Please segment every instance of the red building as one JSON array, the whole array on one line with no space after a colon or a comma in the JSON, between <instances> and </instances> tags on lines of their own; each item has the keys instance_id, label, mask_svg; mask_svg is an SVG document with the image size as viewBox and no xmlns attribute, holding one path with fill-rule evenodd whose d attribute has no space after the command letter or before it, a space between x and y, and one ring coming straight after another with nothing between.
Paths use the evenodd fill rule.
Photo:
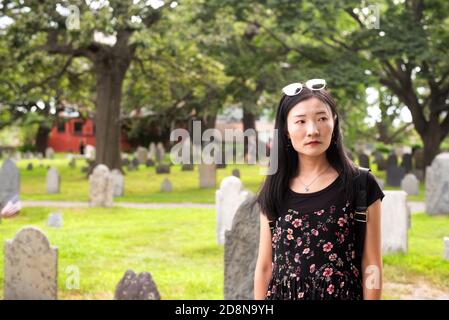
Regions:
<instances>
[{"instance_id":1,"label":"red building","mask_svg":"<svg viewBox=\"0 0 449 320\"><path fill-rule=\"evenodd\" d=\"M57 152L64 152L79 153L81 140L86 145L96 145L95 138L95 125L93 120L89 118L87 119L78 117L76 118L58 118L58 120L51 130L49 135L48 146L52 148ZM121 145L122 151L127 151L131 148L122 132L121 139Z\"/></svg>"}]
</instances>

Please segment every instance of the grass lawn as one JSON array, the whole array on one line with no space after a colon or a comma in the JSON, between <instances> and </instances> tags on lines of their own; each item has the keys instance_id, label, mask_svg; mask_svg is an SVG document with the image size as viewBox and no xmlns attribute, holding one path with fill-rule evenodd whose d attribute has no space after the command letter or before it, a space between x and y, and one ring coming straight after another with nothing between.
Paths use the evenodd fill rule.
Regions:
<instances>
[{"instance_id":1,"label":"grass lawn","mask_svg":"<svg viewBox=\"0 0 449 320\"><path fill-rule=\"evenodd\" d=\"M59 273L58 277L59 299L112 299L116 285L126 270L131 269L137 272L148 271L152 273L163 299L223 299L223 248L215 243L215 212L210 209L167 209L151 210L116 208L109 209L97 208L63 209L63 227L59 229L48 228L44 225L51 208L38 208L25 208L17 218L2 221L0 225L0 242L11 239L20 228L26 225L36 226L45 232L51 243L59 248ZM412 228L409 234L409 253L384 256L384 282L416 285L424 282L428 287L438 288L449 295L449 262L442 260L443 243L441 237L449 235L449 217L430 217L424 214L414 214L412 218ZM67 290L65 283L70 274L66 273L66 268L72 265L78 266L80 273L80 290ZM383 298L392 299L404 297L394 290L386 289ZM0 257L0 299L3 294L3 253Z\"/></svg>"},{"instance_id":2,"label":"grass lawn","mask_svg":"<svg viewBox=\"0 0 449 320\"><path fill-rule=\"evenodd\" d=\"M175 164L171 168L171 173L159 175L155 173L155 167L140 165L138 171L126 172L125 181L125 196L114 199L118 202L135 202L160 203L174 202L215 203L215 188L199 189L199 180L198 165L194 171L181 171L181 166ZM77 160L77 167L72 169L68 167L69 160L62 154L56 154L56 159L42 159L22 160L18 161L18 166L21 173L21 200L28 200L83 201L88 201L88 181L85 174L79 169L86 164L83 159ZM245 189L257 192L264 178L259 172L260 167L256 165L228 165L225 169L217 169L217 188L224 177L231 175L233 168L239 168L241 175L241 179ZM61 176L61 192L57 194L47 194L45 188L45 178L47 166L56 166ZM173 184L173 193L160 192L160 185L167 176ZM407 200L418 201L425 201L425 186L421 182L419 195L409 196ZM376 163L372 163L371 168L374 175L385 180L386 171L378 171ZM30 171L25 169L29 162L33 163L34 170ZM400 190L396 187L386 187L385 190Z\"/></svg>"}]
</instances>

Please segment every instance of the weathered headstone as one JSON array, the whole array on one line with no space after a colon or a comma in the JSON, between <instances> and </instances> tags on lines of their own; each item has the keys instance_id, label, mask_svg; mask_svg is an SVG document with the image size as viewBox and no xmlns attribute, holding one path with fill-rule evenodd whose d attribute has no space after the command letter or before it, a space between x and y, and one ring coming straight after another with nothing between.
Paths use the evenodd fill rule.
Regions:
<instances>
[{"instance_id":1,"label":"weathered headstone","mask_svg":"<svg viewBox=\"0 0 449 320\"><path fill-rule=\"evenodd\" d=\"M156 285L150 273L146 272L142 272L137 276L133 270L127 270L122 278L116 287L114 298L116 300L160 300L161 298Z\"/></svg>"},{"instance_id":2,"label":"weathered headstone","mask_svg":"<svg viewBox=\"0 0 449 320\"><path fill-rule=\"evenodd\" d=\"M199 187L202 188L215 188L216 186L216 169L215 164L206 164L202 163L198 165L199 177Z\"/></svg>"},{"instance_id":3,"label":"weathered headstone","mask_svg":"<svg viewBox=\"0 0 449 320\"><path fill-rule=\"evenodd\" d=\"M230 176L223 179L220 185L220 189L216 191L216 224L217 244L224 244L224 238L225 230L230 230L232 225L232 221L238 208L250 195L248 191L242 189L242 184L239 178L232 176Z\"/></svg>"},{"instance_id":4,"label":"weathered headstone","mask_svg":"<svg viewBox=\"0 0 449 320\"><path fill-rule=\"evenodd\" d=\"M138 147L136 152L137 154L137 158L140 164L145 164L148 158L148 150L146 148L142 147Z\"/></svg>"},{"instance_id":5,"label":"weathered headstone","mask_svg":"<svg viewBox=\"0 0 449 320\"><path fill-rule=\"evenodd\" d=\"M412 155L409 153L405 153L404 155L403 153L401 167L403 167L405 168L405 172L407 173L411 172L413 168L412 161Z\"/></svg>"},{"instance_id":6,"label":"weathered headstone","mask_svg":"<svg viewBox=\"0 0 449 320\"><path fill-rule=\"evenodd\" d=\"M193 171L194 169L194 165L192 164L183 164L181 168L182 171Z\"/></svg>"},{"instance_id":7,"label":"weathered headstone","mask_svg":"<svg viewBox=\"0 0 449 320\"><path fill-rule=\"evenodd\" d=\"M375 161L377 165L378 170L380 170L382 171L387 169L387 162L385 158L384 158L382 153L378 151L374 154L375 158Z\"/></svg>"},{"instance_id":8,"label":"weathered headstone","mask_svg":"<svg viewBox=\"0 0 449 320\"><path fill-rule=\"evenodd\" d=\"M426 188L426 212L429 214L449 214L449 153L439 153L434 159L431 165L426 168L425 186Z\"/></svg>"},{"instance_id":9,"label":"weathered headstone","mask_svg":"<svg viewBox=\"0 0 449 320\"><path fill-rule=\"evenodd\" d=\"M169 179L165 178L162 183L161 186L160 191L163 192L171 192L173 191L173 187L172 184Z\"/></svg>"},{"instance_id":10,"label":"weathered headstone","mask_svg":"<svg viewBox=\"0 0 449 320\"><path fill-rule=\"evenodd\" d=\"M405 176L401 182L401 189L406 192L407 192L408 195L417 195L419 192L419 181L416 177L416 176L410 173L405 175Z\"/></svg>"},{"instance_id":11,"label":"weathered headstone","mask_svg":"<svg viewBox=\"0 0 449 320\"><path fill-rule=\"evenodd\" d=\"M149 146L149 151L148 158L154 160L156 156L156 144L153 142L151 142Z\"/></svg>"},{"instance_id":12,"label":"weathered headstone","mask_svg":"<svg viewBox=\"0 0 449 320\"><path fill-rule=\"evenodd\" d=\"M58 248L51 246L45 235L38 229L34 227L27 227L20 230L16 235L13 240L7 240L5 244L4 291L4 298L7 300L57 300L57 266Z\"/></svg>"},{"instance_id":13,"label":"weathered headstone","mask_svg":"<svg viewBox=\"0 0 449 320\"><path fill-rule=\"evenodd\" d=\"M128 166L130 163L129 159L127 157L123 157L125 158L122 158L122 165L124 166Z\"/></svg>"},{"instance_id":14,"label":"weathered headstone","mask_svg":"<svg viewBox=\"0 0 449 320\"><path fill-rule=\"evenodd\" d=\"M163 161L163 160L165 156L165 150L163 144L160 142L159 142L156 147L156 161L159 162Z\"/></svg>"},{"instance_id":15,"label":"weathered headstone","mask_svg":"<svg viewBox=\"0 0 449 320\"><path fill-rule=\"evenodd\" d=\"M49 147L47 147L45 151L45 157L48 159L53 159L54 157L54 152L53 148Z\"/></svg>"},{"instance_id":16,"label":"weathered headstone","mask_svg":"<svg viewBox=\"0 0 449 320\"><path fill-rule=\"evenodd\" d=\"M250 197L241 204L236 213L233 220L231 230L225 231L224 262L224 299L229 300L252 300L254 297L254 275L257 259L259 247L259 231L260 220L259 222L260 208L255 197Z\"/></svg>"},{"instance_id":17,"label":"weathered headstone","mask_svg":"<svg viewBox=\"0 0 449 320\"><path fill-rule=\"evenodd\" d=\"M444 259L447 261L449 261L449 237L444 237L443 241L444 249Z\"/></svg>"},{"instance_id":18,"label":"weathered headstone","mask_svg":"<svg viewBox=\"0 0 449 320\"><path fill-rule=\"evenodd\" d=\"M156 174L169 174L170 172L170 166L167 164L161 163L156 166Z\"/></svg>"},{"instance_id":19,"label":"weathered headstone","mask_svg":"<svg viewBox=\"0 0 449 320\"><path fill-rule=\"evenodd\" d=\"M59 193L60 191L60 176L56 168L52 167L47 170L46 177L46 191L48 194L52 194Z\"/></svg>"},{"instance_id":20,"label":"weathered headstone","mask_svg":"<svg viewBox=\"0 0 449 320\"><path fill-rule=\"evenodd\" d=\"M47 222L47 226L55 228L59 228L62 227L63 222L62 213L60 212L56 212L54 213L50 213Z\"/></svg>"},{"instance_id":21,"label":"weathered headstone","mask_svg":"<svg viewBox=\"0 0 449 320\"><path fill-rule=\"evenodd\" d=\"M113 194L114 188L113 179L109 170L108 167L102 164L100 164L95 167L92 174L89 176L90 192L89 191L90 205L93 206L98 206L111 207L113 204Z\"/></svg>"},{"instance_id":22,"label":"weathered headstone","mask_svg":"<svg viewBox=\"0 0 449 320\"><path fill-rule=\"evenodd\" d=\"M27 171L32 171L33 169L33 164L32 163L28 163L27 168L26 167Z\"/></svg>"},{"instance_id":23,"label":"weathered headstone","mask_svg":"<svg viewBox=\"0 0 449 320\"><path fill-rule=\"evenodd\" d=\"M153 167L155 165L154 161L150 158L148 159L147 159L146 163L146 167Z\"/></svg>"},{"instance_id":24,"label":"weathered headstone","mask_svg":"<svg viewBox=\"0 0 449 320\"><path fill-rule=\"evenodd\" d=\"M116 197L120 197L124 195L124 178L122 173L117 169L113 169L111 172L111 174L113 182L113 196Z\"/></svg>"},{"instance_id":25,"label":"weathered headstone","mask_svg":"<svg viewBox=\"0 0 449 320\"><path fill-rule=\"evenodd\" d=\"M393 166L391 166L387 168L387 185L392 186L400 187L402 179L404 178L405 174L405 168L401 167Z\"/></svg>"},{"instance_id":26,"label":"weathered headstone","mask_svg":"<svg viewBox=\"0 0 449 320\"><path fill-rule=\"evenodd\" d=\"M137 158L138 157L134 157L131 162L133 167L136 169L138 169L140 162Z\"/></svg>"},{"instance_id":27,"label":"weathered headstone","mask_svg":"<svg viewBox=\"0 0 449 320\"><path fill-rule=\"evenodd\" d=\"M388 155L387 164L387 170L390 167L396 167L398 166L398 162L396 154L392 153L390 153L389 157Z\"/></svg>"},{"instance_id":28,"label":"weathered headstone","mask_svg":"<svg viewBox=\"0 0 449 320\"><path fill-rule=\"evenodd\" d=\"M381 209L382 248L382 253L407 252L408 248L408 209L406 199L407 194L403 191L389 191L384 191L385 196L382 202Z\"/></svg>"},{"instance_id":29,"label":"weathered headstone","mask_svg":"<svg viewBox=\"0 0 449 320\"><path fill-rule=\"evenodd\" d=\"M358 155L359 162L359 166L366 168L370 168L370 165L369 156L363 153Z\"/></svg>"},{"instance_id":30,"label":"weathered headstone","mask_svg":"<svg viewBox=\"0 0 449 320\"><path fill-rule=\"evenodd\" d=\"M0 170L0 211L12 197L18 195L20 191L20 176L19 171L14 161L10 159L6 159L3 164Z\"/></svg>"},{"instance_id":31,"label":"weathered headstone","mask_svg":"<svg viewBox=\"0 0 449 320\"><path fill-rule=\"evenodd\" d=\"M240 178L240 173L239 169L233 169L232 172L232 176L236 176L234 177Z\"/></svg>"}]
</instances>

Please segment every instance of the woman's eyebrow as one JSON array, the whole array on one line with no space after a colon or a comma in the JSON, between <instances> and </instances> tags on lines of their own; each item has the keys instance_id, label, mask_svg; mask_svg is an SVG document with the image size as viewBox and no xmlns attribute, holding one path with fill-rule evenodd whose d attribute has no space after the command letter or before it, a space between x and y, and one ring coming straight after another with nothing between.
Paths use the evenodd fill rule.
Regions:
<instances>
[{"instance_id":1,"label":"woman's eyebrow","mask_svg":"<svg viewBox=\"0 0 449 320\"><path fill-rule=\"evenodd\" d=\"M323 111L318 111L320 112L316 112L316 115L323 114L327 115L327 112ZM297 115L292 116L294 117L302 117L307 115L305 114L301 114Z\"/></svg>"}]
</instances>

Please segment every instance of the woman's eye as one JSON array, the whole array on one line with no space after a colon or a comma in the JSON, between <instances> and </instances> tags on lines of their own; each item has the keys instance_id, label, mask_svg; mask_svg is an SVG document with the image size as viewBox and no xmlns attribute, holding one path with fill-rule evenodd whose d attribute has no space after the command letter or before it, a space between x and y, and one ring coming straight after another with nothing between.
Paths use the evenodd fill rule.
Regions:
<instances>
[{"instance_id":1,"label":"woman's eye","mask_svg":"<svg viewBox=\"0 0 449 320\"><path fill-rule=\"evenodd\" d=\"M320 121L322 119L327 120L327 118L326 117L322 117L321 119L320 117Z\"/></svg>"}]
</instances>

